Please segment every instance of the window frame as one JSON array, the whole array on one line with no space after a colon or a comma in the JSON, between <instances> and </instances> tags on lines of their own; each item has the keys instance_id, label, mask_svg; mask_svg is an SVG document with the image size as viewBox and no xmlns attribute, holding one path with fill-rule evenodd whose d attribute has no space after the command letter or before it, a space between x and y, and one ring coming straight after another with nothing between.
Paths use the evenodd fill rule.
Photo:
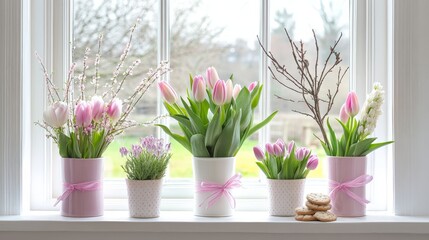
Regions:
<instances>
[{"instance_id":1,"label":"window frame","mask_svg":"<svg viewBox=\"0 0 429 240\"><path fill-rule=\"evenodd\" d=\"M385 76L381 82L387 89L386 94L385 115L381 118L376 133L382 139L390 139L392 135L391 123L392 119L391 102L391 85L387 75L389 68L386 54L385 59L375 59L380 53L379 46L383 44L383 38L376 38L380 28L387 31L387 9L387 1L380 1L370 0L366 1L350 0L351 72L351 88L357 92L362 103L366 93L371 89L372 80L360 81L354 79L371 79ZM48 69L56 69L53 80L58 84L66 76L71 57L71 48L65 48L72 39L72 23L73 1L35 0L30 3L31 21L31 53L38 51L40 55L44 56ZM27 171L31 177L25 182L30 187L31 194L24 199L28 210L53 210L54 196L61 194L61 182L52 179L61 179L60 168L60 161L49 161L55 159L60 159L55 144L45 138L43 130L32 124L30 137L31 147L31 159L24 159L32 167ZM373 202L368 206L368 210L390 210L393 188L392 167L387 160L391 158L391 147L378 150L375 157L385 159L374 164L371 159L368 169L370 174L374 174L376 168L387 170L369 186L368 194ZM162 210L192 210L193 185L191 180L170 180L166 179L163 188ZM237 190L237 210L265 210L267 206L265 182L256 180L245 181L245 189ZM44 82L37 61L31 60L31 70L32 82L30 103L31 107L30 123L39 121L43 110L47 103L44 97L40 98L40 92L45 96ZM159 0L158 45L158 61L169 58L170 0ZM105 197L105 209L110 210L125 210L127 205L125 182L120 180L108 180L104 180ZM269 62L266 56L260 51L260 64L259 75L263 82L264 87L259 108L262 119L270 114L270 92L271 80L267 68ZM260 0L260 33L262 44L270 50L270 0ZM327 187L326 180L307 179L307 192L320 191L321 187ZM259 132L259 139L260 145L269 139L270 129L268 125ZM385 13L376 17L385 21L386 26L376 25L375 16L376 9L386 9ZM157 114L166 114L162 104L157 105ZM158 135L167 138L165 134L158 128ZM379 189L387 189L385 194L380 194ZM169 75L165 75L162 80L169 81ZM163 119L164 123L168 124L168 119ZM161 98L158 90L158 103ZM387 32L384 36L387 40ZM380 176L379 170L376 176Z\"/></svg>"}]
</instances>

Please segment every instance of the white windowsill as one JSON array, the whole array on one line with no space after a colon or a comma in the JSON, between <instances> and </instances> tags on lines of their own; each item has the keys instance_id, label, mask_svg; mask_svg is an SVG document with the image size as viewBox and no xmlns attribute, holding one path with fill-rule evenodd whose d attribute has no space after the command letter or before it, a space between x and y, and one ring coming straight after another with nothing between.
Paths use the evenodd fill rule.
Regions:
<instances>
[{"instance_id":1,"label":"white windowsill","mask_svg":"<svg viewBox=\"0 0 429 240\"><path fill-rule=\"evenodd\" d=\"M58 211L46 211L42 212L32 212L27 215L17 216L0 216L0 232L57 232L61 231L74 232L140 232L163 233L184 233L188 232L201 233L285 233L308 234L314 233L335 234L341 233L362 234L368 233L375 234L429 234L429 216L421 217L396 216L378 212L370 212L368 216L356 218L340 218L335 222L328 223L314 222L299 222L290 217L273 217L264 212L236 212L234 216L221 218L207 218L194 216L192 212L162 212L160 218L148 219L141 219L129 218L127 211L117 211L105 212L105 216L92 218L69 218L60 216Z\"/></svg>"}]
</instances>

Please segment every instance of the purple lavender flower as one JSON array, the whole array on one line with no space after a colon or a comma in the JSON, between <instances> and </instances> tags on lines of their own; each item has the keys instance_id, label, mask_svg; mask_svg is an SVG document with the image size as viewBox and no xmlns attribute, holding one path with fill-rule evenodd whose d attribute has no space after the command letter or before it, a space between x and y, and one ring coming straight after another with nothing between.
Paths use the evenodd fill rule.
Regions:
<instances>
[{"instance_id":1,"label":"purple lavender flower","mask_svg":"<svg viewBox=\"0 0 429 240\"><path fill-rule=\"evenodd\" d=\"M132 152L134 157L138 157L141 153L143 149L142 148L140 145L132 145Z\"/></svg>"},{"instance_id":2,"label":"purple lavender flower","mask_svg":"<svg viewBox=\"0 0 429 240\"><path fill-rule=\"evenodd\" d=\"M119 150L121 154L122 157L126 156L128 153L128 149L124 147L121 147Z\"/></svg>"}]
</instances>

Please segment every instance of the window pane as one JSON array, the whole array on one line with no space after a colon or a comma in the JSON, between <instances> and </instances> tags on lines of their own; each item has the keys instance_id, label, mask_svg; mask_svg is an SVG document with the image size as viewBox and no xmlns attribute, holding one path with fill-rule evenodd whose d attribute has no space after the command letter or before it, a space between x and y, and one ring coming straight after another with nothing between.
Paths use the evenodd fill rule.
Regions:
<instances>
[{"instance_id":1,"label":"window pane","mask_svg":"<svg viewBox=\"0 0 429 240\"><path fill-rule=\"evenodd\" d=\"M332 0L328 1L308 0L297 1L289 0L271 0L271 50L275 55L277 59L289 69L296 69L290 46L285 33L284 28L286 28L294 40L302 40L308 51L307 55L310 63L315 61L315 51L314 42L311 29L314 29L318 37L321 59L326 59L330 47L342 32L343 36L337 50L340 50L343 61L340 65L343 70L349 66L350 47L349 34L349 0ZM313 119L292 111L293 109L303 112L308 112L304 103L295 103L278 99L275 95L294 100L301 100L301 96L288 90L273 80L271 87L271 110L280 110L276 117L271 124L271 141L275 141L278 138L282 138L286 141L294 140L301 146L310 146L319 156L321 160L318 169L310 172L309 178L321 178L325 177L326 167L325 161L323 161L325 154L318 140L313 134L321 136L318 126ZM330 113L330 117L333 126L338 133L341 130L339 125L334 123L334 119L339 112L341 106L345 100L349 87L349 73L344 78L333 107ZM332 72L325 81L326 86L334 90L337 78L336 72ZM319 73L323 67L323 63L319 58ZM321 96L326 96L327 90L322 88ZM285 79L280 78L278 79L284 81Z\"/></svg>"},{"instance_id":2,"label":"window pane","mask_svg":"<svg viewBox=\"0 0 429 240\"><path fill-rule=\"evenodd\" d=\"M98 47L98 37L100 32L104 34L101 51L100 73L100 84L99 95L105 91L104 84L109 81L124 49L128 41L130 27L140 18L140 23L135 31L128 59L121 70L125 71L136 59L141 59L141 64L133 70L133 75L129 77L119 97L123 99L131 94L139 81L145 76L148 69L157 65L157 0L136 0L120 1L98 0L74 0L74 19L73 34L74 40L73 61L78 64L75 74L77 77L82 71L82 61L86 46L91 50L88 61L90 69L87 73L88 84L86 90L90 98L95 87L89 83L94 75L94 62ZM125 178L121 166L125 160L121 158L118 150L121 145L129 147L140 138L149 135L156 135L156 127L138 127L126 132L112 142L104 154L105 160L105 178ZM140 123L149 122L157 116L156 104L157 98L156 87L152 86L138 105L130 118Z\"/></svg>"},{"instance_id":3,"label":"window pane","mask_svg":"<svg viewBox=\"0 0 429 240\"><path fill-rule=\"evenodd\" d=\"M210 66L215 66L221 79L227 80L230 75L234 73L234 82L242 85L248 85L254 81L259 81L259 50L256 37L259 31L259 1L249 0L223 0L213 1L205 0L201 1L195 0L176 0L171 2L171 66L174 70L171 74L171 83L180 95L185 95L189 82L189 74L195 75L200 74L205 75L205 69ZM258 170L253 157L252 147L257 144L257 133L244 144L237 156L237 172L242 173L244 177L258 177ZM191 178L192 174L191 154L178 144L173 143L173 149L174 153L171 161L170 172L171 177ZM170 124L176 124L172 120Z\"/></svg>"}]
</instances>

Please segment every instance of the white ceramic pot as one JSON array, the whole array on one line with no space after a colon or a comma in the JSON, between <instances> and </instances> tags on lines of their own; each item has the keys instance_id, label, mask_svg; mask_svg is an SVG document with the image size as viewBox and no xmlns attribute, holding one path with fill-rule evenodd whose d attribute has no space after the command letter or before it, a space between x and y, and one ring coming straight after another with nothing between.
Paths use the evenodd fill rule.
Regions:
<instances>
[{"instance_id":1,"label":"white ceramic pot","mask_svg":"<svg viewBox=\"0 0 429 240\"><path fill-rule=\"evenodd\" d=\"M304 195L305 185L305 179L287 180L278 180L268 179L269 199L269 214L273 216L295 216L295 208L303 206Z\"/></svg>"},{"instance_id":2,"label":"white ceramic pot","mask_svg":"<svg viewBox=\"0 0 429 240\"><path fill-rule=\"evenodd\" d=\"M235 173L235 157L215 158L203 158L193 157L193 163L194 179L196 186L195 196L194 199L195 203L194 212L196 216L217 217L230 216L234 213L234 209L229 200L225 197L220 198L212 205L208 207L208 199L212 193L208 192L198 192L197 190L201 182L223 184L231 178Z\"/></svg>"},{"instance_id":3,"label":"white ceramic pot","mask_svg":"<svg viewBox=\"0 0 429 240\"><path fill-rule=\"evenodd\" d=\"M156 180L132 180L126 179L130 217L139 218L152 218L159 217L160 211L161 194L162 186L162 179Z\"/></svg>"}]
</instances>

